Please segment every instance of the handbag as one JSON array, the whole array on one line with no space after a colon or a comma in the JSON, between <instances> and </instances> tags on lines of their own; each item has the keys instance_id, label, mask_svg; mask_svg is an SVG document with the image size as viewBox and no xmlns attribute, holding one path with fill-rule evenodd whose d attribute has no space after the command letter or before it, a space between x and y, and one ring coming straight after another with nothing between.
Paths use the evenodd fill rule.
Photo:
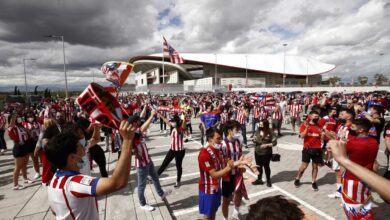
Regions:
<instances>
[{"instance_id":1,"label":"handbag","mask_svg":"<svg viewBox=\"0 0 390 220\"><path fill-rule=\"evenodd\" d=\"M278 147L276 147L277 149L277 153L273 153L271 159L271 161L276 162L280 162L281 156L278 151Z\"/></svg>"}]
</instances>

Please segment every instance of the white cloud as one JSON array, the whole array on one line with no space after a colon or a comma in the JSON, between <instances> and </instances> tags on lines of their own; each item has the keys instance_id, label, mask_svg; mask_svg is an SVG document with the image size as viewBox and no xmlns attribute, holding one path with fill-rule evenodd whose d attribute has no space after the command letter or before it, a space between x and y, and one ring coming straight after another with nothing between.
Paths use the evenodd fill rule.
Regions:
<instances>
[{"instance_id":1,"label":"white cloud","mask_svg":"<svg viewBox=\"0 0 390 220\"><path fill-rule=\"evenodd\" d=\"M121 0L110 2L99 0L93 3L93 7L85 8L91 1L54 2L47 0L39 0L37 5L46 5L41 8L29 5L29 11L27 15L19 13L4 13L0 15L0 87L7 85L24 85L23 67L22 58L37 58L37 62L27 62L26 69L33 74L29 79L29 84L63 85L63 69L62 44L58 41L43 39L41 35L53 33L64 33L69 84L85 85L92 80L92 71L104 83L104 76L98 70L101 64L109 60L127 60L133 56L161 52L163 35L180 52L197 52L212 53L217 52L240 53L267 53L274 54L283 52L283 43L287 43L286 54L306 56L339 66L332 73L347 79L361 75L371 76L378 72L382 62L382 72L390 76L390 67L387 62L390 58L390 27L387 23L390 19L390 2L386 0L363 0L349 1L327 0L312 1L306 0L280 0L276 1L256 0L241 1L237 0L203 0L195 1L177 0L129 1ZM26 9L26 0L19 1L3 0L0 6L14 7L16 12ZM21 19L25 22L25 26L20 26ZM386 54L380 58L379 53ZM57 13L57 17L50 16Z\"/></svg>"}]
</instances>

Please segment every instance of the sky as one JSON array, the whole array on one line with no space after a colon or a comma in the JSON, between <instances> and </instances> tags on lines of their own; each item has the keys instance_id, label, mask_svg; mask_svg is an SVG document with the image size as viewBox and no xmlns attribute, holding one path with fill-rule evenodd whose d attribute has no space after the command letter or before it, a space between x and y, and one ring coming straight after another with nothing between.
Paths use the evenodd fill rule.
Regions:
<instances>
[{"instance_id":1,"label":"sky","mask_svg":"<svg viewBox=\"0 0 390 220\"><path fill-rule=\"evenodd\" d=\"M0 0L0 90L10 89L17 85L24 91L24 70L23 59L34 59L25 61L27 80L30 92L37 84L42 91L46 87L63 89L65 85L64 81L62 41L58 38L44 38L45 35L64 35L68 84L70 89L82 89L94 79L97 83L108 84L99 69L104 62L112 60L128 61L130 57L161 52L163 35L175 49L183 53L248 53L283 54L283 44L286 43L286 55L295 55L307 57L338 66L334 70L323 77L338 75L347 83L361 75L372 78L374 74L381 72L390 78L390 0L276 0L272 1L264 0L100 0Z\"/></svg>"}]
</instances>

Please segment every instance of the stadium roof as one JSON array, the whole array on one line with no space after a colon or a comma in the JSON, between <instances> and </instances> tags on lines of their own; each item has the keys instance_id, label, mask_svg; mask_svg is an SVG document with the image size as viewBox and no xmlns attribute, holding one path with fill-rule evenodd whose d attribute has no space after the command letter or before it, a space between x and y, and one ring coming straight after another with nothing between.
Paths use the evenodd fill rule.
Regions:
<instances>
[{"instance_id":1,"label":"stadium roof","mask_svg":"<svg viewBox=\"0 0 390 220\"><path fill-rule=\"evenodd\" d=\"M178 70L186 78L192 78L188 71L195 70L201 70L204 64L209 64L241 69L247 69L251 71L280 74L293 75L301 75L301 76L322 74L330 71L334 69L336 65L324 63L307 57L294 56L286 55L285 64L285 72L284 69L284 58L283 54L279 55L259 54L216 54L194 53L179 53L184 58L185 62L182 64L174 64L170 63L169 57L165 57L165 61L164 66L167 71ZM142 71L146 71L157 67L161 67L162 63L162 53L157 54L153 54L146 56L139 56L131 58L130 62L135 64L134 70L135 72Z\"/></svg>"}]
</instances>

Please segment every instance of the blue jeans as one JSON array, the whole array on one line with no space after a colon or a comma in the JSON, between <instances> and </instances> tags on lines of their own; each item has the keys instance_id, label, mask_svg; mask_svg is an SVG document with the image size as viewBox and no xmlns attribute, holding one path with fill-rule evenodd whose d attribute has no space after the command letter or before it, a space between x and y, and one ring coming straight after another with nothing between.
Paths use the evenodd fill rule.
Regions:
<instances>
[{"instance_id":1,"label":"blue jeans","mask_svg":"<svg viewBox=\"0 0 390 220\"><path fill-rule=\"evenodd\" d=\"M259 118L252 118L252 135L254 135L256 131L256 123L260 122L259 121Z\"/></svg>"},{"instance_id":2,"label":"blue jeans","mask_svg":"<svg viewBox=\"0 0 390 220\"><path fill-rule=\"evenodd\" d=\"M159 196L163 196L164 192L161 187L159 180L159 178L156 172L153 162L152 161L145 166L146 167L141 167L137 168L138 188L138 194L140 205L143 206L146 204L146 200L144 194L145 189L146 185L147 176L149 176L152 178L155 189Z\"/></svg>"},{"instance_id":3,"label":"blue jeans","mask_svg":"<svg viewBox=\"0 0 390 220\"><path fill-rule=\"evenodd\" d=\"M241 133L243 137L243 141L246 146L247 144L246 129L246 124L241 124Z\"/></svg>"}]
</instances>

